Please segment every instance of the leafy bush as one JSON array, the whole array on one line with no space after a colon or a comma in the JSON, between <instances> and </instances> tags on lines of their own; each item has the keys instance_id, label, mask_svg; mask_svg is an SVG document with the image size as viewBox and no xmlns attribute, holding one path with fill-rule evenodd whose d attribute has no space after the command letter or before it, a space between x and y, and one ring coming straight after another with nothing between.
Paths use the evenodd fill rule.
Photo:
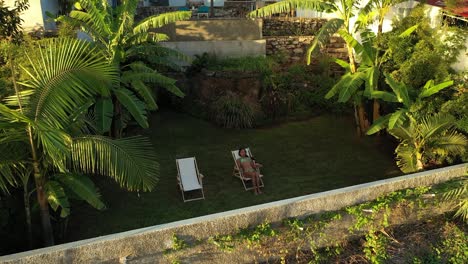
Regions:
<instances>
[{"instance_id":1,"label":"leafy bush","mask_svg":"<svg viewBox=\"0 0 468 264\"><path fill-rule=\"evenodd\" d=\"M211 109L211 117L214 122L219 125L226 128L249 128L253 127L255 119L255 115L254 111L251 106L246 103L239 98L232 94L228 94L219 98L212 104Z\"/></svg>"},{"instance_id":2,"label":"leafy bush","mask_svg":"<svg viewBox=\"0 0 468 264\"><path fill-rule=\"evenodd\" d=\"M457 60L457 57L465 44L466 32L454 27L444 26L437 28L431 28L430 21L426 14L425 6L421 5L415 8L409 16L394 22L392 31L384 34L378 41L379 45L382 50L388 50L384 59L383 68L385 72L391 73L393 77L415 88L423 86L428 80L433 79L437 82L441 82L447 79L449 75L452 71L450 66ZM418 27L409 37L401 38L399 35L414 25L418 25Z\"/></svg>"}]
</instances>

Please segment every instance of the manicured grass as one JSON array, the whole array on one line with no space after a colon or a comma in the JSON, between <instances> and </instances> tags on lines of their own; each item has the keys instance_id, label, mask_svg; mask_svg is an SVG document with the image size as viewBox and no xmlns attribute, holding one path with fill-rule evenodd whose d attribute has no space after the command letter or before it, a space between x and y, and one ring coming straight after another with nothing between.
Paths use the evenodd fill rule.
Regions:
<instances>
[{"instance_id":1,"label":"manicured grass","mask_svg":"<svg viewBox=\"0 0 468 264\"><path fill-rule=\"evenodd\" d=\"M108 208L104 211L98 211L83 204L73 204L68 230L68 240L76 240L169 222L297 196L319 192L401 175L393 160L392 148L385 139L367 137L358 139L351 119L333 116L321 116L305 121L288 123L272 127L247 130L231 130L219 128L207 122L182 114L171 112L159 112L153 116L150 129L143 133L153 141L158 154L161 170L160 181L156 189L150 193L132 193L122 190L111 180L101 177L96 179ZM232 176L233 162L230 150L249 145L256 159L264 165L263 171L265 184L264 194L256 196L251 192L245 192L240 180ZM205 200L183 203L177 184L175 158L196 156L200 172L204 174Z\"/></svg>"}]
</instances>

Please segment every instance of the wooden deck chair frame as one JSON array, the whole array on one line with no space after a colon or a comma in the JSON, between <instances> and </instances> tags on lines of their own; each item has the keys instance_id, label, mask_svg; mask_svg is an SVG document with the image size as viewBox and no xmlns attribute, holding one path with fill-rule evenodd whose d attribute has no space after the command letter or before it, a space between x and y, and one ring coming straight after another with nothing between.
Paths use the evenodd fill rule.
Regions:
<instances>
[{"instance_id":1,"label":"wooden deck chair frame","mask_svg":"<svg viewBox=\"0 0 468 264\"><path fill-rule=\"evenodd\" d=\"M197 162L195 157L190 157L188 158L184 158L176 159L177 175L178 184L180 188L184 202L205 199L202 180L204 176L200 173L199 172ZM193 161L197 178L200 188L198 189L185 190L184 187L181 174L179 163L180 160L184 160L185 159L193 159ZM185 196L185 192L195 191L200 189L201 193L201 197L190 199L186 199Z\"/></svg>"},{"instance_id":2,"label":"wooden deck chair frame","mask_svg":"<svg viewBox=\"0 0 468 264\"><path fill-rule=\"evenodd\" d=\"M241 180L246 191L254 189L254 187L252 183L252 187L247 187L247 182L252 181L252 179L248 177L244 177L241 168L240 169L237 162L238 156L238 150L232 150L231 152L234 162L233 176L238 178L241 179ZM261 173L259 168L256 168L256 169L260 176L259 179L259 187L264 187L263 176ZM245 148L246 151L248 156L252 158L252 152L251 154L250 148Z\"/></svg>"}]
</instances>

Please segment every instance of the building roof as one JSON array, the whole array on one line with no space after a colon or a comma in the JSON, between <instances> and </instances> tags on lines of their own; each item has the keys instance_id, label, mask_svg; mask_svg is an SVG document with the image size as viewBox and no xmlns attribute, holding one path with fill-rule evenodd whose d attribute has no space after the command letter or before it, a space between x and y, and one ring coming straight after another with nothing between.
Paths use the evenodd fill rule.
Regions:
<instances>
[{"instance_id":1,"label":"building roof","mask_svg":"<svg viewBox=\"0 0 468 264\"><path fill-rule=\"evenodd\" d=\"M452 8L446 7L445 2L446 1L440 0L429 0L425 1L421 1L424 2L430 5L441 7L457 15L463 16L463 17L467 18L468 16L468 0L459 0L457 6Z\"/></svg>"}]
</instances>

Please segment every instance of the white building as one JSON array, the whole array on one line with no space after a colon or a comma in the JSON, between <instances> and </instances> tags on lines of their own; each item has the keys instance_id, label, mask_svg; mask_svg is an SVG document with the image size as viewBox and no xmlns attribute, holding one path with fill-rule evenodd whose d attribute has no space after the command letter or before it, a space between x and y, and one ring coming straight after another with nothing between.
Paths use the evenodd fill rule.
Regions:
<instances>
[{"instance_id":1,"label":"white building","mask_svg":"<svg viewBox=\"0 0 468 264\"><path fill-rule=\"evenodd\" d=\"M54 21L46 15L46 11L53 15L57 15L59 9L58 0L29 0L30 7L22 13L21 17L24 21L22 24L23 29L26 31L51 31L57 29ZM5 2L6 6L14 7L15 0L6 0Z\"/></svg>"}]
</instances>

